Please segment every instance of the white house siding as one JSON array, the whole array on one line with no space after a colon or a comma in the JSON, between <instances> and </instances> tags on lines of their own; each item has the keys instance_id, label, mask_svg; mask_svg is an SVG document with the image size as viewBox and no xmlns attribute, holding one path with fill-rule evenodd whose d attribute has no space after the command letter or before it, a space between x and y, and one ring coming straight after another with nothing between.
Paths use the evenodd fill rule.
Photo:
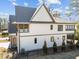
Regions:
<instances>
[{"instance_id":1,"label":"white house siding","mask_svg":"<svg viewBox=\"0 0 79 59\"><path fill-rule=\"evenodd\" d=\"M63 33L74 33L74 31L66 31L65 29L65 25L72 25L70 24L55 24L51 23L53 24L30 24L29 27L29 33L34 34L56 34L60 33L58 34ZM63 25L63 31L58 31L58 25ZM51 31L50 26L53 25L53 29Z\"/></svg>"},{"instance_id":2,"label":"white house siding","mask_svg":"<svg viewBox=\"0 0 79 59\"><path fill-rule=\"evenodd\" d=\"M34 15L31 21L36 21L49 22L53 22L49 15L43 5L39 10L40 11L36 13L35 16Z\"/></svg>"},{"instance_id":3,"label":"white house siding","mask_svg":"<svg viewBox=\"0 0 79 59\"><path fill-rule=\"evenodd\" d=\"M62 43L62 36L66 36L66 34L61 34L59 35L44 35L40 36L42 35L38 36L27 36L29 37L25 36L21 36L20 39L20 51L23 47L26 51L36 50L37 49L42 49L43 45L44 45L44 41L48 42L47 43L47 47L50 48L48 47L53 47L53 42L51 42L51 37L54 36L54 39L57 44L57 46L60 46ZM37 43L35 45L34 40L36 37L37 39ZM65 38L66 40L66 37Z\"/></svg>"},{"instance_id":4,"label":"white house siding","mask_svg":"<svg viewBox=\"0 0 79 59\"><path fill-rule=\"evenodd\" d=\"M65 31L65 25L74 25L72 24L65 24L57 23L59 24L55 23L54 24L53 21L44 7L43 5L39 10L36 15L32 17L31 21L41 22L43 23L30 23L29 26L29 32L27 33L20 33L20 38L19 37L19 33L17 36L18 36L17 39L18 44L17 42L18 51L19 53L19 45L20 47L20 50L23 48L27 51L38 49L41 49L43 47L45 39L47 43L48 48L49 47L52 47L53 46L53 42L51 42L51 36L54 36L54 40L55 40L58 46L60 46L62 43L62 36L65 36L66 41L67 39L67 34L70 33L68 34L73 33L75 32L73 31ZM63 25L63 31L58 31L58 25ZM37 44L34 43L34 38L37 38ZM50 26L53 25L53 29L51 30ZM52 22L53 23L46 23L48 22ZM19 44L19 39L20 39L20 45Z\"/></svg>"},{"instance_id":5,"label":"white house siding","mask_svg":"<svg viewBox=\"0 0 79 59\"><path fill-rule=\"evenodd\" d=\"M62 43L62 36L65 36L66 41L67 39L67 34L68 34L72 33L73 35L74 31L65 31L65 26L66 24L53 24L54 23L50 24L41 24L39 23L35 24L31 23L33 24L29 24L29 32L27 33L20 33L20 51L23 47L26 51L29 51L37 49L41 49L43 45L45 40L46 40L47 44L48 47L52 47L53 46L53 42L51 42L51 37L54 36L54 40L55 40L58 46L60 46ZM19 34L17 34L17 41L18 53L19 51ZM58 25L63 25L63 31L58 31ZM37 44L34 43L34 38L37 38ZM53 25L53 30L50 29L50 25ZM71 24L67 24L68 25L69 25ZM72 23L72 25L73 25L73 24Z\"/></svg>"}]
</instances>

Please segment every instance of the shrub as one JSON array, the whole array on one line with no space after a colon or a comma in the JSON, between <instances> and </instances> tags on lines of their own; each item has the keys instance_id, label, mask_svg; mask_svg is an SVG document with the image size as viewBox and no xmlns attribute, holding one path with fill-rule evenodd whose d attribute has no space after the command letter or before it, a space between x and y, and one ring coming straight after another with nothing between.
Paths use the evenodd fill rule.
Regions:
<instances>
[{"instance_id":1,"label":"shrub","mask_svg":"<svg viewBox=\"0 0 79 59\"><path fill-rule=\"evenodd\" d=\"M57 52L57 45L55 41L54 40L53 48L53 52Z\"/></svg>"},{"instance_id":2,"label":"shrub","mask_svg":"<svg viewBox=\"0 0 79 59\"><path fill-rule=\"evenodd\" d=\"M21 50L21 54L24 55L25 53L25 49L23 47Z\"/></svg>"},{"instance_id":3,"label":"shrub","mask_svg":"<svg viewBox=\"0 0 79 59\"><path fill-rule=\"evenodd\" d=\"M44 43L43 48L43 52L46 56L48 52L47 49L47 44L45 40Z\"/></svg>"},{"instance_id":4,"label":"shrub","mask_svg":"<svg viewBox=\"0 0 79 59\"><path fill-rule=\"evenodd\" d=\"M79 40L76 44L76 47L79 48Z\"/></svg>"},{"instance_id":5,"label":"shrub","mask_svg":"<svg viewBox=\"0 0 79 59\"><path fill-rule=\"evenodd\" d=\"M72 49L73 49L74 46L72 41L71 41L69 46L71 50Z\"/></svg>"},{"instance_id":6,"label":"shrub","mask_svg":"<svg viewBox=\"0 0 79 59\"><path fill-rule=\"evenodd\" d=\"M66 47L64 40L62 43L61 50L64 51L65 51Z\"/></svg>"},{"instance_id":7,"label":"shrub","mask_svg":"<svg viewBox=\"0 0 79 59\"><path fill-rule=\"evenodd\" d=\"M2 33L2 37L6 37L9 36L9 33Z\"/></svg>"}]
</instances>

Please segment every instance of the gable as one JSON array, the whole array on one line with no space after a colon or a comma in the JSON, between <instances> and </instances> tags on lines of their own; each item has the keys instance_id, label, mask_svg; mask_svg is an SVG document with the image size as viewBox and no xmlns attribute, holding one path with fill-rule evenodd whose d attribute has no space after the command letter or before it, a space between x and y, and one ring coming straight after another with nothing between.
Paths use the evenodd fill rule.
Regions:
<instances>
[{"instance_id":1,"label":"gable","mask_svg":"<svg viewBox=\"0 0 79 59\"><path fill-rule=\"evenodd\" d=\"M37 11L36 9L37 13L36 11L31 20L31 21L42 22L53 22L53 21L49 14L44 5L42 5Z\"/></svg>"}]
</instances>

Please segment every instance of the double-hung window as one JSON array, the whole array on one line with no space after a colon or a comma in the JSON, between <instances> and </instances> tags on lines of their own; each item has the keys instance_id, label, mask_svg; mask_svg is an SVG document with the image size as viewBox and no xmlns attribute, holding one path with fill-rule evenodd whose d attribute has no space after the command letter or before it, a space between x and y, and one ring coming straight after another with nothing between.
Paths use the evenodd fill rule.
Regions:
<instances>
[{"instance_id":1,"label":"double-hung window","mask_svg":"<svg viewBox=\"0 0 79 59\"><path fill-rule=\"evenodd\" d=\"M71 31L75 30L75 25L66 25L65 28L66 31Z\"/></svg>"}]
</instances>

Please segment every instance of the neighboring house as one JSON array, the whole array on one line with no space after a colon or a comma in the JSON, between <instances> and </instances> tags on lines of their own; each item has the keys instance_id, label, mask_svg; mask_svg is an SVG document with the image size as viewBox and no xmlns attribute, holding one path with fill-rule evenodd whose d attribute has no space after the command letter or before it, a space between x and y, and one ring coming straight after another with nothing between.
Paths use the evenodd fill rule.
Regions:
<instances>
[{"instance_id":1,"label":"neighboring house","mask_svg":"<svg viewBox=\"0 0 79 59\"><path fill-rule=\"evenodd\" d=\"M9 38L11 42L11 47L15 47L16 45L16 31L17 33L16 25L15 25L11 23L15 21L15 16L13 15L9 15L9 21L8 26Z\"/></svg>"},{"instance_id":2,"label":"neighboring house","mask_svg":"<svg viewBox=\"0 0 79 59\"><path fill-rule=\"evenodd\" d=\"M62 44L62 39L65 39L65 44L68 39L73 39L73 37L74 31L76 27L75 26L76 22L71 22L64 20L62 20L62 19L58 17L54 17L51 13L49 9L43 4L38 8L36 9L37 8L25 7L16 6L15 9L15 15L16 21L12 23L16 25L17 29L17 49L19 54L21 51L21 49L25 49L25 51L28 51L40 49L43 47L44 43L45 40L47 43L47 47L49 48L53 46L53 41L54 39L57 44L57 46L63 45Z\"/></svg>"}]
</instances>

